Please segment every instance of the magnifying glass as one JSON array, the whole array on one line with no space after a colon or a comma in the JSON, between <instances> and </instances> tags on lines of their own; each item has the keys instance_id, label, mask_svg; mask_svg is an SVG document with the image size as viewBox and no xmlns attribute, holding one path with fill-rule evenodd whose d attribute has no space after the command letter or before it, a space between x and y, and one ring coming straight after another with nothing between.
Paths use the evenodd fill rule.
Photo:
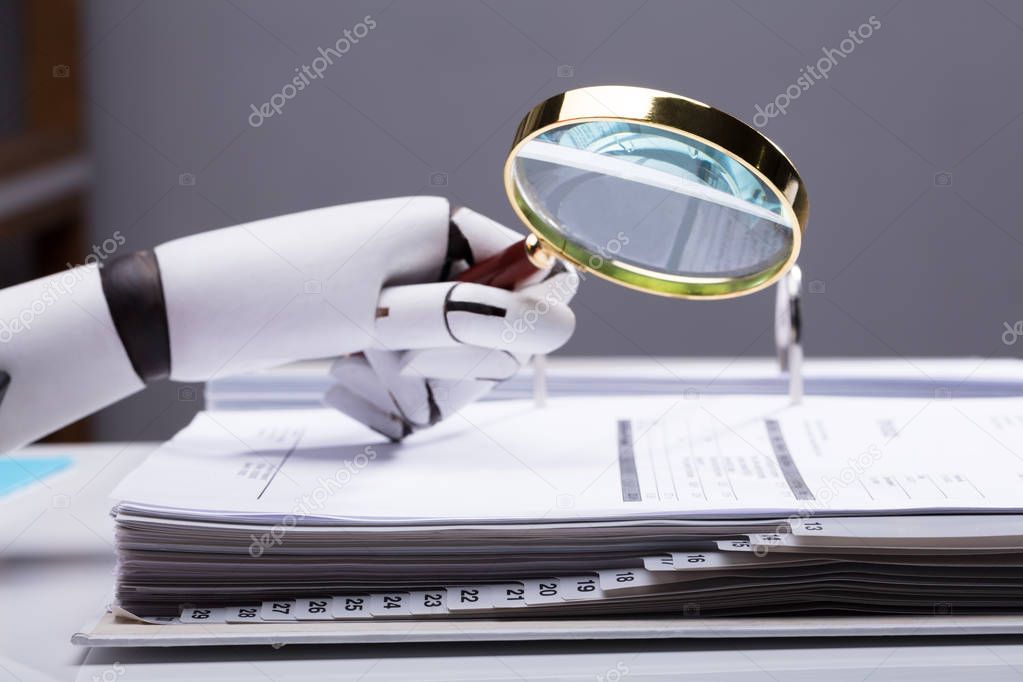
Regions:
<instances>
[{"instance_id":1,"label":"magnifying glass","mask_svg":"<svg viewBox=\"0 0 1023 682\"><path fill-rule=\"evenodd\" d=\"M587 272L647 293L687 299L724 299L755 292L776 282L793 266L799 253L808 216L806 189L793 164L773 142L745 123L704 103L671 93L630 86L596 86L567 91L538 104L521 120L503 173L512 207L531 233L526 239L463 272L458 279L509 288L560 258Z\"/></svg>"}]
</instances>

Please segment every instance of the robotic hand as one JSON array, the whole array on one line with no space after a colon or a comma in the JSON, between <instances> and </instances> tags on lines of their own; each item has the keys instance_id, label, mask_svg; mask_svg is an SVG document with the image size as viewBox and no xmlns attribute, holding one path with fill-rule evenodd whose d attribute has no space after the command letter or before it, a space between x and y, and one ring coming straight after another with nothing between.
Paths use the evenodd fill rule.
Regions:
<instances>
[{"instance_id":1,"label":"robotic hand","mask_svg":"<svg viewBox=\"0 0 1023 682\"><path fill-rule=\"evenodd\" d=\"M576 272L560 264L527 280L515 293L477 284L452 282L448 279L475 263L500 252L522 236L469 209L459 208L452 212L446 234L438 239L447 245L442 262L423 250L425 268L438 273L436 283L389 286L382 290L376 307L375 342L361 352L336 359L330 372L338 382L326 395L324 401L396 441L416 430L430 426L490 391L498 383L513 376L532 354L549 352L567 341L574 327L574 317L567 305L580 282Z\"/></svg>"},{"instance_id":2,"label":"robotic hand","mask_svg":"<svg viewBox=\"0 0 1023 682\"><path fill-rule=\"evenodd\" d=\"M0 291L0 452L16 448L163 378L200 381L303 359L338 357L331 370L337 381L324 400L394 440L443 419L513 374L531 354L549 352L568 340L575 322L568 305L579 279L563 265L537 275L514 292L450 280L477 260L495 254L520 236L470 209L451 210L445 198L406 197L324 208L216 230L162 244L153 251L120 256L102 267L84 266Z\"/></svg>"}]
</instances>

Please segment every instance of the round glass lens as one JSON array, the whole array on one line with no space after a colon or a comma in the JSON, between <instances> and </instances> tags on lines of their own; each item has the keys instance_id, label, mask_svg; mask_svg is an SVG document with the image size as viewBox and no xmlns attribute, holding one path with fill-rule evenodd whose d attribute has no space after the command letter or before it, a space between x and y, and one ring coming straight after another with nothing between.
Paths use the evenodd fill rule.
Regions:
<instances>
[{"instance_id":1,"label":"round glass lens","mask_svg":"<svg viewBox=\"0 0 1023 682\"><path fill-rule=\"evenodd\" d=\"M727 154L688 136L637 123L614 121L593 121L562 125L539 135L520 146L513 163L513 181L522 200L548 227L586 252L670 276L725 279L737 279L776 271L787 261L794 247L794 225L786 216L777 195L744 165Z\"/></svg>"}]
</instances>

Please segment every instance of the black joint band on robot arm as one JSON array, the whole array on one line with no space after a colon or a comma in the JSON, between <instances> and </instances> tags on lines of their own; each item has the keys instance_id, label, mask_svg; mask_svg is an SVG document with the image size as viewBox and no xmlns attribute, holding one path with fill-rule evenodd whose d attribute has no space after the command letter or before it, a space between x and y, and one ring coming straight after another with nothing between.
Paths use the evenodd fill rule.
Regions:
<instances>
[{"instance_id":1,"label":"black joint band on robot arm","mask_svg":"<svg viewBox=\"0 0 1023 682\"><path fill-rule=\"evenodd\" d=\"M104 265L100 271L102 286L113 322L134 370L144 383L169 377L171 367L170 344L166 306L158 262L153 251L142 251L119 257Z\"/></svg>"}]
</instances>

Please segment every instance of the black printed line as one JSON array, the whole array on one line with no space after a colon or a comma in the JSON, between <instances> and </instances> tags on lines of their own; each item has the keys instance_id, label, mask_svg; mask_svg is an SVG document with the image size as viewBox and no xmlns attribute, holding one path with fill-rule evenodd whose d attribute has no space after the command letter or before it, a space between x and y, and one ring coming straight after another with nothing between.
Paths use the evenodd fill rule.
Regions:
<instances>
[{"instance_id":1,"label":"black printed line","mask_svg":"<svg viewBox=\"0 0 1023 682\"><path fill-rule=\"evenodd\" d=\"M300 433L291 447L284 455L279 465L277 466L264 487L257 496L257 500L261 499L264 494L283 467L286 462L295 451L299 444L304 433Z\"/></svg>"}]
</instances>

